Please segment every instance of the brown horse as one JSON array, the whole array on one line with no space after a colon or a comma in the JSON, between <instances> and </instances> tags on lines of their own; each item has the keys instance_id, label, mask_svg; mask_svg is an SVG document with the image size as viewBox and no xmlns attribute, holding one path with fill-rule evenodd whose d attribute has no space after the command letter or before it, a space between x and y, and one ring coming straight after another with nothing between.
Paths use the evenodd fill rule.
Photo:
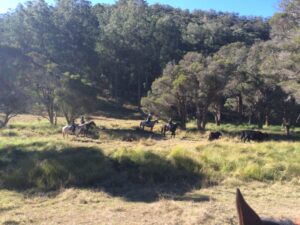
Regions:
<instances>
[{"instance_id":1,"label":"brown horse","mask_svg":"<svg viewBox=\"0 0 300 225\"><path fill-rule=\"evenodd\" d=\"M237 189L236 198L236 202L239 220L239 225L300 225L300 221L299 219L296 223L290 220L282 220L278 221L270 219L266 220L267 219L261 219L257 214L247 203L244 199L239 189Z\"/></svg>"},{"instance_id":2,"label":"brown horse","mask_svg":"<svg viewBox=\"0 0 300 225\"><path fill-rule=\"evenodd\" d=\"M84 135L85 136L89 136L87 135L91 134L92 130L96 128L97 127L95 122L94 121L90 121L79 125L78 126L82 128L80 133Z\"/></svg>"},{"instance_id":3,"label":"brown horse","mask_svg":"<svg viewBox=\"0 0 300 225\"><path fill-rule=\"evenodd\" d=\"M141 121L140 124L140 128L144 130L144 127L148 127L152 130L150 131L153 131L154 126L156 126L154 125L160 121L156 120L154 121L148 121L150 122L145 121Z\"/></svg>"},{"instance_id":4,"label":"brown horse","mask_svg":"<svg viewBox=\"0 0 300 225\"><path fill-rule=\"evenodd\" d=\"M176 123L171 125L170 124L166 124L162 126L161 130L161 134L164 136L166 136L166 132L169 131L171 132L171 138L174 137L175 139L176 131L178 124Z\"/></svg>"}]
</instances>

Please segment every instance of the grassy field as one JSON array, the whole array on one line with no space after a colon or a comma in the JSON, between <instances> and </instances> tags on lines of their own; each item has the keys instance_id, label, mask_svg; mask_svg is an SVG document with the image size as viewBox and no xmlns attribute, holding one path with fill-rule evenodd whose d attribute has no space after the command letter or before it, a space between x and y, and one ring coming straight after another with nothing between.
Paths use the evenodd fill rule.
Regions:
<instances>
[{"instance_id":1,"label":"grassy field","mask_svg":"<svg viewBox=\"0 0 300 225\"><path fill-rule=\"evenodd\" d=\"M175 139L161 137L159 130L162 124L156 126L153 133L138 129L139 120L126 118L92 117L99 128L100 137L94 139L70 136L67 140L62 138L61 128L64 123L63 119L59 118L59 126L51 127L46 120L31 115L23 115L13 119L7 128L0 130L0 223L7 224L195 224L222 225L237 224L234 196L236 188L240 187L246 198L256 211L263 216L286 217L295 218L300 216L300 128L295 128L291 137L284 137L281 126L270 126L263 131L270 133L270 140L262 143L241 143L238 136L240 130L253 128L245 125L237 126L227 123L218 128L213 124L208 125L208 130L221 130L224 135L221 140L211 142L207 141L208 133L197 133L194 122L188 123L188 131L178 131Z\"/></svg>"}]
</instances>

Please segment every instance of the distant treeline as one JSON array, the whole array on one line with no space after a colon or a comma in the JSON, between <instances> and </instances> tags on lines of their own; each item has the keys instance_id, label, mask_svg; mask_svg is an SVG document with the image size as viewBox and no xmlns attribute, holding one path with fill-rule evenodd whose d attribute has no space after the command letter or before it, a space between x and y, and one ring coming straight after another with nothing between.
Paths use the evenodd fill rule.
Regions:
<instances>
[{"instance_id":1,"label":"distant treeline","mask_svg":"<svg viewBox=\"0 0 300 225\"><path fill-rule=\"evenodd\" d=\"M179 119L183 128L187 119L197 118L199 129L204 129L207 115L214 115L217 123L221 122L223 114L227 120L243 121L247 118L258 122L260 127L264 121L283 121L287 124L295 123L298 111L299 95L299 36L300 0L286 0L282 2L282 12L269 19L257 17L244 17L237 14L197 10L192 12L163 5L149 5L144 0L118 0L115 5L97 4L93 6L88 0L57 0L54 6L50 6L43 0L34 0L19 6L14 10L0 16L0 110L5 114L1 122L5 125L9 119L17 113L26 110L43 113L54 124L56 112L63 114L69 122L80 114L95 110L97 99L113 99L120 103L127 102L139 105L141 98L144 111L152 111L163 118L173 117Z\"/></svg>"}]
</instances>

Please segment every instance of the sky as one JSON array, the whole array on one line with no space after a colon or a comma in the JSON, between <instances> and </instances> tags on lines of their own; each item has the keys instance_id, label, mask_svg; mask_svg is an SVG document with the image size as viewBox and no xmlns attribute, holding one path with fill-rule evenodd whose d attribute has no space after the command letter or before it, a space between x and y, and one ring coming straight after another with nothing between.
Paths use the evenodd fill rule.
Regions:
<instances>
[{"instance_id":1,"label":"sky","mask_svg":"<svg viewBox=\"0 0 300 225\"><path fill-rule=\"evenodd\" d=\"M278 11L278 2L281 0L147 0L148 4L152 4L157 3L170 5L174 7L192 10L197 9L206 10L213 9L217 11L230 12L235 12L241 15L250 16L256 16L271 17L274 13ZM23 3L28 0L0 0L0 13L5 13L9 9L14 9L18 3ZM100 3L106 3L111 4L115 3L115 0L90 0L93 4ZM53 4L54 0L46 0L48 3Z\"/></svg>"}]
</instances>

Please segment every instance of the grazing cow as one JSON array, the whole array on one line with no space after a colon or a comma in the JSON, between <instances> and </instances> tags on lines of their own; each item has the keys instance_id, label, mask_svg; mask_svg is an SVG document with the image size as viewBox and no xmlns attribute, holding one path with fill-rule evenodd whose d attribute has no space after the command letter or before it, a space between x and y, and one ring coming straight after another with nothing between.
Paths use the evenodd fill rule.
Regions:
<instances>
[{"instance_id":1,"label":"grazing cow","mask_svg":"<svg viewBox=\"0 0 300 225\"><path fill-rule=\"evenodd\" d=\"M218 131L216 132L211 132L210 131L208 140L211 141L219 139L222 135L222 133Z\"/></svg>"},{"instance_id":2,"label":"grazing cow","mask_svg":"<svg viewBox=\"0 0 300 225\"><path fill-rule=\"evenodd\" d=\"M268 138L269 137L267 133L263 133L259 131L255 131L250 130L246 131L242 131L240 137L241 141L246 142L246 141L250 142L250 140L255 141L259 141L259 142L264 140Z\"/></svg>"},{"instance_id":3,"label":"grazing cow","mask_svg":"<svg viewBox=\"0 0 300 225\"><path fill-rule=\"evenodd\" d=\"M271 219L261 219L257 214L248 204L244 199L239 189L237 189L236 198L236 204L238 213L239 221L239 225L300 225L300 221L298 220L297 222L293 222L290 220L282 220L278 221Z\"/></svg>"}]
</instances>

